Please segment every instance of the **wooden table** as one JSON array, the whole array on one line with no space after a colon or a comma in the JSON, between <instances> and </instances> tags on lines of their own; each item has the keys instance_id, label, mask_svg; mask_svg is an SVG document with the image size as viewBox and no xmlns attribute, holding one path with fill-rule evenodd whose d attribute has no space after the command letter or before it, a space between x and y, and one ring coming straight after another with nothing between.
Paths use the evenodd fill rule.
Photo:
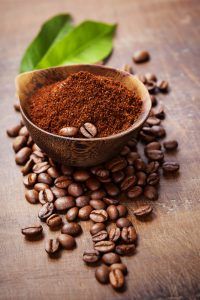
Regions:
<instances>
[{"instance_id":1,"label":"wooden table","mask_svg":"<svg viewBox=\"0 0 200 300\"><path fill-rule=\"evenodd\" d=\"M0 60L1 71L0 88L1 92L0 111L1 130L0 135L0 192L1 206L0 229L0 299L79 299L83 300L116 299L200 299L200 206L199 202L200 182L200 157L199 153L200 111L199 83L200 67L199 58L200 46L199 31L200 1L190 0L139 0L63 1L52 1L0 0L1 16L1 37ZM91 242L88 232L89 224L83 223L85 233L77 239L78 248L72 252L63 251L59 259L49 259L44 250L44 240L33 243L25 241L20 232L21 227L37 219L38 206L32 206L24 200L24 192L21 173L15 165L11 142L6 136L5 130L19 119L12 106L15 98L14 81L22 54L44 20L59 12L71 12L77 23L86 18L119 23L113 54L108 63L109 66L120 67L125 63L130 63L133 51L139 49L149 49L152 58L150 63L134 66L134 70L140 73L154 71L161 78L169 80L171 87L171 93L160 98L166 106L167 117L165 123L169 138L177 138L181 147L173 159L177 159L181 164L181 170L178 178L161 180L160 199L154 204L155 210L154 217L147 222L140 222L133 219L140 236L138 250L135 256L123 259L129 268L126 291L117 294L110 286L102 286L94 279L94 268L86 267L81 261L82 252ZM130 212L135 203L128 203ZM46 235L54 235L46 230Z\"/></svg>"}]
</instances>

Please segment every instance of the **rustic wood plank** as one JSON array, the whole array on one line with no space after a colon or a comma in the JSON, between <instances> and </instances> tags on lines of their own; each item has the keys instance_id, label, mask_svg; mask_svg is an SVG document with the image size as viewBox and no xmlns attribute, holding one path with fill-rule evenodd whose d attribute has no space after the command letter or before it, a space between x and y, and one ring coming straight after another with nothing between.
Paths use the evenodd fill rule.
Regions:
<instances>
[{"instance_id":1,"label":"rustic wood plank","mask_svg":"<svg viewBox=\"0 0 200 300\"><path fill-rule=\"evenodd\" d=\"M119 0L85 1L47 1L4 0L0 2L1 14L1 33L0 64L1 69L0 86L1 95L0 110L1 117L0 146L0 196L1 206L0 229L0 299L96 299L200 299L200 235L199 231L200 213L199 194L200 179L199 168L200 158L199 153L200 109L199 85L200 65L198 57L200 50L199 36L200 30L199 18L200 12L200 2L196 0L160 0L124 1ZM152 56L151 62L133 68L138 72L156 71L159 76L170 81L172 91L169 95L159 97L166 106L167 116L165 123L170 138L179 138L180 150L172 158L181 161L181 174L174 179L170 178L161 181L161 196L155 205L155 216L147 222L140 222L133 219L140 236L139 245L136 256L123 259L129 266L129 275L127 279L127 289L122 293L117 293L108 286L99 286L94 277L94 269L85 266L81 260L82 252L91 242L88 232L89 224L84 222L84 234L77 239L78 247L74 252L63 251L60 258L52 260L48 258L44 250L44 240L33 243L25 242L20 233L21 226L37 219L38 207L29 205L24 199L21 174L15 164L10 142L5 135L6 128L15 123L18 118L12 107L15 91L14 80L22 53L44 20L54 14L66 11L71 12L77 22L87 18L119 23L118 33L113 54L108 62L109 66L118 67L130 62L133 51L141 48L148 49ZM130 211L137 203L127 203ZM52 236L56 234L46 230L46 235Z\"/></svg>"}]
</instances>

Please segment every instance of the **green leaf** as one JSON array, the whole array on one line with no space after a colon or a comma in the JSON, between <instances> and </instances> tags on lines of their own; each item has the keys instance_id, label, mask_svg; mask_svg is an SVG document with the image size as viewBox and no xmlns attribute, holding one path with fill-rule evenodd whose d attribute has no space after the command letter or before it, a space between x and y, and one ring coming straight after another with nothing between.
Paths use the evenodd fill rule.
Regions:
<instances>
[{"instance_id":1,"label":"green leaf","mask_svg":"<svg viewBox=\"0 0 200 300\"><path fill-rule=\"evenodd\" d=\"M43 57L51 47L60 41L73 28L71 22L72 20L70 15L68 14L62 14L55 16L44 23L39 33L38 34L28 47L22 59L20 67L20 72L23 72L33 70L42 59Z\"/></svg>"},{"instance_id":2,"label":"green leaf","mask_svg":"<svg viewBox=\"0 0 200 300\"><path fill-rule=\"evenodd\" d=\"M37 65L35 69L40 69L49 67L54 66L64 65L78 63L95 63L102 60L108 56L112 50L112 40L116 29L116 25L103 23L99 22L89 21L85 21L73 29L69 34L64 37L58 42L52 46Z\"/></svg>"}]
</instances>

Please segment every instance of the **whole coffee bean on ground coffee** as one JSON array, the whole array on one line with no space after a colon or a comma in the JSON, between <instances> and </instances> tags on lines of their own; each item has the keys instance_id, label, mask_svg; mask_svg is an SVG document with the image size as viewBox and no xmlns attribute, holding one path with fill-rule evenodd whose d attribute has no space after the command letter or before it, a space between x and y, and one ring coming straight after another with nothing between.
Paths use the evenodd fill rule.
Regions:
<instances>
[{"instance_id":1,"label":"whole coffee bean on ground coffee","mask_svg":"<svg viewBox=\"0 0 200 300\"><path fill-rule=\"evenodd\" d=\"M135 92L129 90L119 82L113 80L102 76L96 76L88 72L79 72L70 76L64 80L53 83L49 81L49 85L43 87L37 90L30 98L29 115L33 123L45 130L52 133L59 134L60 129L67 127L72 127L80 128L86 123L91 123L95 125L98 133L97 136L100 137L111 135L127 129L136 121L141 111L142 103L141 99L139 99ZM76 137L84 137L80 130Z\"/></svg>"}]
</instances>

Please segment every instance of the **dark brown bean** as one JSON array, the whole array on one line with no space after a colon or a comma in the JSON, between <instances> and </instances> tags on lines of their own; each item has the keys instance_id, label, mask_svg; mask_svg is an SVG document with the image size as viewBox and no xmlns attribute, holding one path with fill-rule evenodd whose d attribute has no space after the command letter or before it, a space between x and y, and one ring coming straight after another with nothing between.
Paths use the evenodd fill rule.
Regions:
<instances>
[{"instance_id":1,"label":"dark brown bean","mask_svg":"<svg viewBox=\"0 0 200 300\"><path fill-rule=\"evenodd\" d=\"M93 209L90 205L86 205L88 206L85 206L79 209L78 216L81 220L88 220L90 216L90 212L91 213Z\"/></svg>"},{"instance_id":2,"label":"dark brown bean","mask_svg":"<svg viewBox=\"0 0 200 300\"><path fill-rule=\"evenodd\" d=\"M152 185L157 185L159 183L160 179L159 175L156 173L151 173L147 178L147 184Z\"/></svg>"},{"instance_id":3,"label":"dark brown bean","mask_svg":"<svg viewBox=\"0 0 200 300\"><path fill-rule=\"evenodd\" d=\"M11 128L7 130L7 135L10 137L16 137L18 135L19 131L21 128L21 124L17 125L16 125Z\"/></svg>"},{"instance_id":4,"label":"dark brown bean","mask_svg":"<svg viewBox=\"0 0 200 300\"><path fill-rule=\"evenodd\" d=\"M109 279L109 274L110 272L109 267L105 266L106 265L102 265L98 267L95 272L95 276L98 281L103 284L104 284L108 283Z\"/></svg>"},{"instance_id":5,"label":"dark brown bean","mask_svg":"<svg viewBox=\"0 0 200 300\"><path fill-rule=\"evenodd\" d=\"M162 166L162 168L165 174L166 173L174 173L178 171L180 167L180 166L177 162L167 161L169 162L164 162Z\"/></svg>"},{"instance_id":6,"label":"dark brown bean","mask_svg":"<svg viewBox=\"0 0 200 300\"><path fill-rule=\"evenodd\" d=\"M120 186L122 191L125 191L129 189L133 186L135 185L136 181L137 181L136 176L132 175L133 176L129 176L125 178L122 182Z\"/></svg>"},{"instance_id":7,"label":"dark brown bean","mask_svg":"<svg viewBox=\"0 0 200 300\"><path fill-rule=\"evenodd\" d=\"M161 150L161 144L158 142L152 142L146 145L144 150L146 151L144 152L147 152L151 150Z\"/></svg>"},{"instance_id":8,"label":"dark brown bean","mask_svg":"<svg viewBox=\"0 0 200 300\"><path fill-rule=\"evenodd\" d=\"M119 199L107 198L103 198L103 201L108 205L115 205L119 204L120 200Z\"/></svg>"},{"instance_id":9,"label":"dark brown bean","mask_svg":"<svg viewBox=\"0 0 200 300\"><path fill-rule=\"evenodd\" d=\"M115 250L117 254L122 255L128 255L132 254L135 250L135 245L133 244L120 244L122 245L117 245Z\"/></svg>"},{"instance_id":10,"label":"dark brown bean","mask_svg":"<svg viewBox=\"0 0 200 300\"><path fill-rule=\"evenodd\" d=\"M163 160L164 156L164 155L163 151L159 150L150 150L146 152L147 157L151 160L155 161L159 161Z\"/></svg>"},{"instance_id":11,"label":"dark brown bean","mask_svg":"<svg viewBox=\"0 0 200 300\"><path fill-rule=\"evenodd\" d=\"M32 151L29 147L24 147L22 148L16 153L15 158L16 163L20 165L24 165L28 160Z\"/></svg>"},{"instance_id":12,"label":"dark brown bean","mask_svg":"<svg viewBox=\"0 0 200 300\"><path fill-rule=\"evenodd\" d=\"M105 201L104 203L102 200L91 200L89 203L93 209L99 210L107 208L106 207Z\"/></svg>"},{"instance_id":13,"label":"dark brown bean","mask_svg":"<svg viewBox=\"0 0 200 300\"><path fill-rule=\"evenodd\" d=\"M64 189L70 187L68 186L72 184L72 180L66 176L62 175L64 176L60 176L55 179L54 184L57 188L62 188Z\"/></svg>"},{"instance_id":14,"label":"dark brown bean","mask_svg":"<svg viewBox=\"0 0 200 300\"><path fill-rule=\"evenodd\" d=\"M151 98L152 106L156 106L157 104L157 100L154 94L153 96L151 93L150 98Z\"/></svg>"},{"instance_id":15,"label":"dark brown bean","mask_svg":"<svg viewBox=\"0 0 200 300\"><path fill-rule=\"evenodd\" d=\"M116 264L112 264L110 267L110 270L118 269L121 270L124 275L128 274L127 273L127 268L125 264L119 263L114 263Z\"/></svg>"},{"instance_id":16,"label":"dark brown bean","mask_svg":"<svg viewBox=\"0 0 200 300\"><path fill-rule=\"evenodd\" d=\"M135 228L132 226L128 226L130 227L126 227L122 228L121 235L121 237L124 242L125 243L130 244L135 242L137 238L137 234Z\"/></svg>"},{"instance_id":17,"label":"dark brown bean","mask_svg":"<svg viewBox=\"0 0 200 300\"><path fill-rule=\"evenodd\" d=\"M118 289L123 287L125 282L123 273L122 272L120 269L116 269L112 270L109 274L109 280L113 288Z\"/></svg>"},{"instance_id":18,"label":"dark brown bean","mask_svg":"<svg viewBox=\"0 0 200 300\"><path fill-rule=\"evenodd\" d=\"M146 167L146 166L145 162L141 159L136 159L134 163L134 165L137 171L145 171Z\"/></svg>"},{"instance_id":19,"label":"dark brown bean","mask_svg":"<svg viewBox=\"0 0 200 300\"><path fill-rule=\"evenodd\" d=\"M27 137L23 136L18 136L14 139L13 144L13 148L15 152L17 152L25 146L26 146L27 141Z\"/></svg>"},{"instance_id":20,"label":"dark brown bean","mask_svg":"<svg viewBox=\"0 0 200 300\"><path fill-rule=\"evenodd\" d=\"M95 200L99 200L103 199L106 195L106 192L102 189L98 189L100 190L93 191L90 196L91 198L91 199Z\"/></svg>"},{"instance_id":21,"label":"dark brown bean","mask_svg":"<svg viewBox=\"0 0 200 300\"><path fill-rule=\"evenodd\" d=\"M25 195L26 200L30 203L33 204L39 203L37 202L39 201L38 192L36 190L32 189L33 190L26 190Z\"/></svg>"},{"instance_id":22,"label":"dark brown bean","mask_svg":"<svg viewBox=\"0 0 200 300\"><path fill-rule=\"evenodd\" d=\"M76 197L78 197L82 195L83 193L83 189L81 184L77 183L71 183L68 187L68 191L69 195Z\"/></svg>"},{"instance_id":23,"label":"dark brown bean","mask_svg":"<svg viewBox=\"0 0 200 300\"><path fill-rule=\"evenodd\" d=\"M63 197L57 198L54 203L55 207L58 211L63 211L70 208L74 207L76 205L75 200L72 196L65 196Z\"/></svg>"},{"instance_id":24,"label":"dark brown bean","mask_svg":"<svg viewBox=\"0 0 200 300\"><path fill-rule=\"evenodd\" d=\"M149 174L154 173L158 171L160 164L159 166L159 162L155 161L150 162L148 165L147 163L146 169L146 173Z\"/></svg>"},{"instance_id":25,"label":"dark brown bean","mask_svg":"<svg viewBox=\"0 0 200 300\"><path fill-rule=\"evenodd\" d=\"M97 262L100 258L100 254L99 251L95 250L86 250L88 251L84 251L83 256L83 261L87 263L93 263Z\"/></svg>"},{"instance_id":26,"label":"dark brown bean","mask_svg":"<svg viewBox=\"0 0 200 300\"><path fill-rule=\"evenodd\" d=\"M53 203L47 203L43 205L38 214L38 216L42 221L46 220L49 216L53 214L54 208L54 207Z\"/></svg>"},{"instance_id":27,"label":"dark brown bean","mask_svg":"<svg viewBox=\"0 0 200 300\"><path fill-rule=\"evenodd\" d=\"M106 166L111 172L115 172L119 171L123 169L127 166L127 164L126 160L122 157L116 157L106 164Z\"/></svg>"},{"instance_id":28,"label":"dark brown bean","mask_svg":"<svg viewBox=\"0 0 200 300\"><path fill-rule=\"evenodd\" d=\"M28 138L29 134L28 129L27 130L26 126L23 126L19 131L19 135L27 136Z\"/></svg>"},{"instance_id":29,"label":"dark brown bean","mask_svg":"<svg viewBox=\"0 0 200 300\"><path fill-rule=\"evenodd\" d=\"M113 251L115 248L115 243L111 241L99 241L101 242L97 242L94 246L94 249L100 252L105 253Z\"/></svg>"},{"instance_id":30,"label":"dark brown bean","mask_svg":"<svg viewBox=\"0 0 200 300\"><path fill-rule=\"evenodd\" d=\"M148 215L152 212L153 208L151 205L147 204L146 205L142 205L138 207L139 208L133 210L134 215L137 217L142 217Z\"/></svg>"},{"instance_id":31,"label":"dark brown bean","mask_svg":"<svg viewBox=\"0 0 200 300\"><path fill-rule=\"evenodd\" d=\"M90 173L86 170L82 169L78 169L80 170L76 170L73 174L73 177L75 181L83 182L90 178Z\"/></svg>"},{"instance_id":32,"label":"dark brown bean","mask_svg":"<svg viewBox=\"0 0 200 300\"><path fill-rule=\"evenodd\" d=\"M32 226L27 226L21 229L21 233L27 237L35 237L41 234L43 230L43 227L40 225L30 225Z\"/></svg>"},{"instance_id":33,"label":"dark brown bean","mask_svg":"<svg viewBox=\"0 0 200 300\"><path fill-rule=\"evenodd\" d=\"M69 250L73 249L76 245L76 241L75 241L74 237L70 236L72 235L65 234L61 234L58 236L58 240L62 247L68 250Z\"/></svg>"},{"instance_id":34,"label":"dark brown bean","mask_svg":"<svg viewBox=\"0 0 200 300\"><path fill-rule=\"evenodd\" d=\"M108 234L106 230L101 230L103 231L99 231L98 233L92 235L92 238L93 242L97 242L102 241L107 239L108 235Z\"/></svg>"},{"instance_id":35,"label":"dark brown bean","mask_svg":"<svg viewBox=\"0 0 200 300\"><path fill-rule=\"evenodd\" d=\"M128 146L124 146L124 147L120 153L120 155L125 156L129 153L131 152L131 150Z\"/></svg>"},{"instance_id":36,"label":"dark brown bean","mask_svg":"<svg viewBox=\"0 0 200 300\"><path fill-rule=\"evenodd\" d=\"M150 200L157 200L158 196L158 193L155 187L150 185L147 185L144 190L144 196Z\"/></svg>"},{"instance_id":37,"label":"dark brown bean","mask_svg":"<svg viewBox=\"0 0 200 300\"><path fill-rule=\"evenodd\" d=\"M39 151L35 151L31 154L30 158L34 161L35 164L41 163L45 161L45 156L43 152Z\"/></svg>"},{"instance_id":38,"label":"dark brown bean","mask_svg":"<svg viewBox=\"0 0 200 300\"><path fill-rule=\"evenodd\" d=\"M142 196L143 191L142 187L138 186L134 186L134 187L130 189L127 193L127 196L130 198L136 198L140 196L141 194Z\"/></svg>"},{"instance_id":39,"label":"dark brown bean","mask_svg":"<svg viewBox=\"0 0 200 300\"><path fill-rule=\"evenodd\" d=\"M87 188L91 191L95 191L99 190L99 189L101 185L100 181L96 178L92 177L90 177L86 182L86 184L85 182Z\"/></svg>"},{"instance_id":40,"label":"dark brown bean","mask_svg":"<svg viewBox=\"0 0 200 300\"><path fill-rule=\"evenodd\" d=\"M140 136L141 140L145 143L149 143L155 141L156 138L152 135L148 134L146 134L142 131L140 131Z\"/></svg>"},{"instance_id":41,"label":"dark brown bean","mask_svg":"<svg viewBox=\"0 0 200 300\"><path fill-rule=\"evenodd\" d=\"M21 169L22 174L25 175L26 175L32 171L32 166L33 168L34 163L32 159L29 159L26 163Z\"/></svg>"},{"instance_id":42,"label":"dark brown bean","mask_svg":"<svg viewBox=\"0 0 200 300\"><path fill-rule=\"evenodd\" d=\"M178 145L178 142L175 140L170 140L166 141L163 143L164 147L167 151L171 151L177 149Z\"/></svg>"},{"instance_id":43,"label":"dark brown bean","mask_svg":"<svg viewBox=\"0 0 200 300\"><path fill-rule=\"evenodd\" d=\"M136 152L130 152L127 157L127 162L128 160L129 165L133 165L136 160L140 157L138 153Z\"/></svg>"},{"instance_id":44,"label":"dark brown bean","mask_svg":"<svg viewBox=\"0 0 200 300\"><path fill-rule=\"evenodd\" d=\"M141 63L146 62L150 59L150 55L148 51L144 50L140 50L135 52L134 51L133 57L133 61L136 63Z\"/></svg>"},{"instance_id":45,"label":"dark brown bean","mask_svg":"<svg viewBox=\"0 0 200 300\"><path fill-rule=\"evenodd\" d=\"M128 211L126 206L122 205L118 205L117 208L119 216L119 217L123 217L127 215Z\"/></svg>"},{"instance_id":46,"label":"dark brown bean","mask_svg":"<svg viewBox=\"0 0 200 300\"><path fill-rule=\"evenodd\" d=\"M71 222L75 220L78 216L79 211L78 207L73 207L71 208L67 211L66 216L65 216L68 222Z\"/></svg>"},{"instance_id":47,"label":"dark brown bean","mask_svg":"<svg viewBox=\"0 0 200 300\"><path fill-rule=\"evenodd\" d=\"M80 234L82 232L82 228L81 227L78 223L74 222L69 222L71 223L65 223L62 228L61 231L61 233L68 234L72 236L76 236Z\"/></svg>"},{"instance_id":48,"label":"dark brown bean","mask_svg":"<svg viewBox=\"0 0 200 300\"><path fill-rule=\"evenodd\" d=\"M31 148L33 146L34 142L31 136L29 136L27 142L27 146Z\"/></svg>"},{"instance_id":49,"label":"dark brown bean","mask_svg":"<svg viewBox=\"0 0 200 300\"><path fill-rule=\"evenodd\" d=\"M145 76L147 81L155 81L156 83L157 79L157 78L155 74L151 73L146 73Z\"/></svg>"},{"instance_id":50,"label":"dark brown bean","mask_svg":"<svg viewBox=\"0 0 200 300\"><path fill-rule=\"evenodd\" d=\"M149 92L150 93L154 93L155 89L156 89L156 85L155 81L147 81L145 84L146 87Z\"/></svg>"},{"instance_id":51,"label":"dark brown bean","mask_svg":"<svg viewBox=\"0 0 200 300\"><path fill-rule=\"evenodd\" d=\"M164 106L161 104L158 105L154 108L151 110L153 115L154 116L160 119L163 119L165 117Z\"/></svg>"},{"instance_id":52,"label":"dark brown bean","mask_svg":"<svg viewBox=\"0 0 200 300\"><path fill-rule=\"evenodd\" d=\"M169 87L169 83L167 81L163 80L162 80L158 82L157 85L157 86L161 92L165 93L168 92Z\"/></svg>"},{"instance_id":53,"label":"dark brown bean","mask_svg":"<svg viewBox=\"0 0 200 300\"><path fill-rule=\"evenodd\" d=\"M59 249L59 245L60 247L59 241L56 239L48 239L45 244L45 251L49 254L51 254L49 255L56 253Z\"/></svg>"},{"instance_id":54,"label":"dark brown bean","mask_svg":"<svg viewBox=\"0 0 200 300\"><path fill-rule=\"evenodd\" d=\"M37 174L43 173L43 172L47 171L50 166L48 163L49 162L38 162L40 163L36 163L33 167L33 172Z\"/></svg>"},{"instance_id":55,"label":"dark brown bean","mask_svg":"<svg viewBox=\"0 0 200 300\"><path fill-rule=\"evenodd\" d=\"M110 220L115 220L119 217L119 213L117 207L115 205L111 205L109 206L108 206L106 211L107 211L108 216Z\"/></svg>"},{"instance_id":56,"label":"dark brown bean","mask_svg":"<svg viewBox=\"0 0 200 300\"><path fill-rule=\"evenodd\" d=\"M51 188L51 190L56 198L58 198L63 197L67 195L67 193L66 189L61 189L54 186Z\"/></svg>"},{"instance_id":57,"label":"dark brown bean","mask_svg":"<svg viewBox=\"0 0 200 300\"><path fill-rule=\"evenodd\" d=\"M128 64L125 64L122 69L122 70L131 74L133 74L132 66Z\"/></svg>"},{"instance_id":58,"label":"dark brown bean","mask_svg":"<svg viewBox=\"0 0 200 300\"><path fill-rule=\"evenodd\" d=\"M146 177L147 177L145 173L143 172L138 172L136 173L137 181L137 185L142 186L144 186L146 183Z\"/></svg>"},{"instance_id":59,"label":"dark brown bean","mask_svg":"<svg viewBox=\"0 0 200 300\"><path fill-rule=\"evenodd\" d=\"M84 125L80 127L80 131L83 136L87 138L94 138L97 134L97 128L91 123L87 122L83 124Z\"/></svg>"},{"instance_id":60,"label":"dark brown bean","mask_svg":"<svg viewBox=\"0 0 200 300\"><path fill-rule=\"evenodd\" d=\"M76 206L80 208L85 206L89 204L90 200L90 198L91 197L87 196L83 195L85 196L80 196L75 199L76 205Z\"/></svg>"},{"instance_id":61,"label":"dark brown bean","mask_svg":"<svg viewBox=\"0 0 200 300\"><path fill-rule=\"evenodd\" d=\"M119 218L116 223L117 227L121 228L126 227L132 226L132 224L130 220L124 217L120 218Z\"/></svg>"},{"instance_id":62,"label":"dark brown bean","mask_svg":"<svg viewBox=\"0 0 200 300\"><path fill-rule=\"evenodd\" d=\"M34 189L39 192L45 189L49 189L49 186L47 184L41 183L37 183L34 185Z\"/></svg>"},{"instance_id":63,"label":"dark brown bean","mask_svg":"<svg viewBox=\"0 0 200 300\"><path fill-rule=\"evenodd\" d=\"M62 223L62 219L60 215L56 214L53 214L51 215L47 218L46 223L50 228L55 228L59 227Z\"/></svg>"},{"instance_id":64,"label":"dark brown bean","mask_svg":"<svg viewBox=\"0 0 200 300\"><path fill-rule=\"evenodd\" d=\"M160 138L164 137L166 134L166 132L163 126L159 125L155 125L151 127L151 132L155 137Z\"/></svg>"},{"instance_id":65,"label":"dark brown bean","mask_svg":"<svg viewBox=\"0 0 200 300\"><path fill-rule=\"evenodd\" d=\"M27 174L25 177L24 175L23 181L24 185L29 188L34 186L34 185L36 182L37 178L37 174L33 173L31 173Z\"/></svg>"},{"instance_id":66,"label":"dark brown bean","mask_svg":"<svg viewBox=\"0 0 200 300\"><path fill-rule=\"evenodd\" d=\"M111 265L116 263L120 263L121 261L120 256L117 254L113 252L108 252L110 253L105 253L102 257L103 264L104 262L107 265Z\"/></svg>"},{"instance_id":67,"label":"dark brown bean","mask_svg":"<svg viewBox=\"0 0 200 300\"><path fill-rule=\"evenodd\" d=\"M102 209L98 210L93 210L90 214L90 219L95 222L98 223L104 222L108 219L108 215L106 211Z\"/></svg>"},{"instance_id":68,"label":"dark brown bean","mask_svg":"<svg viewBox=\"0 0 200 300\"><path fill-rule=\"evenodd\" d=\"M19 102L15 102L17 103L14 103L13 108L14 106L15 111L20 112L20 106Z\"/></svg>"},{"instance_id":69,"label":"dark brown bean","mask_svg":"<svg viewBox=\"0 0 200 300\"><path fill-rule=\"evenodd\" d=\"M126 170L125 168L125 173L127 176L131 176L134 175L135 171L135 169L133 165L129 165L131 166L127 166Z\"/></svg>"},{"instance_id":70,"label":"dark brown bean","mask_svg":"<svg viewBox=\"0 0 200 300\"><path fill-rule=\"evenodd\" d=\"M51 185L53 181L50 175L46 173L40 173L38 176L37 180L39 181L37 182L43 183L47 183L45 184Z\"/></svg>"},{"instance_id":71,"label":"dark brown bean","mask_svg":"<svg viewBox=\"0 0 200 300\"><path fill-rule=\"evenodd\" d=\"M110 229L109 234L109 240L113 241L114 242L115 242L120 238L121 234L120 228L116 227L114 227Z\"/></svg>"},{"instance_id":72,"label":"dark brown bean","mask_svg":"<svg viewBox=\"0 0 200 300\"><path fill-rule=\"evenodd\" d=\"M74 127L63 127L61 130L60 128L59 135L66 137L73 137L77 135L78 133L78 128Z\"/></svg>"},{"instance_id":73,"label":"dark brown bean","mask_svg":"<svg viewBox=\"0 0 200 300\"><path fill-rule=\"evenodd\" d=\"M119 171L112 173L112 178L115 183L120 183L125 177L125 173L122 171Z\"/></svg>"},{"instance_id":74,"label":"dark brown bean","mask_svg":"<svg viewBox=\"0 0 200 300\"><path fill-rule=\"evenodd\" d=\"M113 197L117 196L120 192L120 190L116 184L115 186L115 184L111 182L109 183L104 184L105 189L108 195L109 196Z\"/></svg>"},{"instance_id":75,"label":"dark brown bean","mask_svg":"<svg viewBox=\"0 0 200 300\"><path fill-rule=\"evenodd\" d=\"M161 120L157 118L152 116L153 117L149 117L146 122L147 122L147 124L151 125L149 126L160 125Z\"/></svg>"},{"instance_id":76,"label":"dark brown bean","mask_svg":"<svg viewBox=\"0 0 200 300\"><path fill-rule=\"evenodd\" d=\"M94 235L101 231L106 229L106 225L103 223L96 223L93 225L92 226L90 230L91 235Z\"/></svg>"},{"instance_id":77,"label":"dark brown bean","mask_svg":"<svg viewBox=\"0 0 200 300\"><path fill-rule=\"evenodd\" d=\"M60 176L60 174L57 168L55 167L50 167L47 171L47 172L51 177L52 178L54 179Z\"/></svg>"}]
</instances>

